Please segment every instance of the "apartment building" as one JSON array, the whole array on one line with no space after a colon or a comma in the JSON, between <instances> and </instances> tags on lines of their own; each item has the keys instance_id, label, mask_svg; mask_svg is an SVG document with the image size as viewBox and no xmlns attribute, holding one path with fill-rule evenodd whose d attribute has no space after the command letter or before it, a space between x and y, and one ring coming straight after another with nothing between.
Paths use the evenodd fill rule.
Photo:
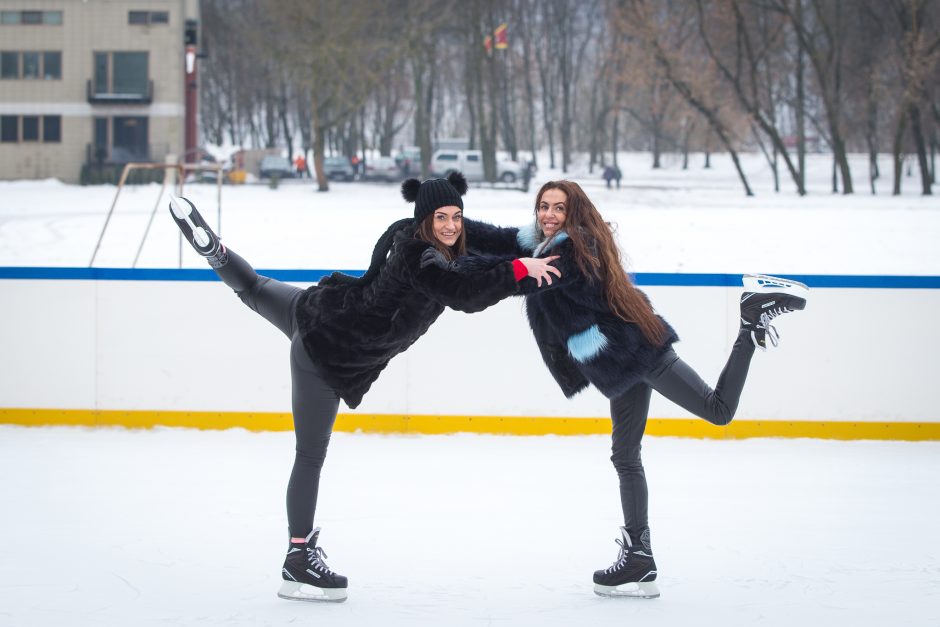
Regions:
<instances>
[{"instance_id":1,"label":"apartment building","mask_svg":"<svg viewBox=\"0 0 940 627\"><path fill-rule=\"evenodd\" d=\"M198 27L198 0L0 0L0 180L54 178L70 183L79 182L83 173L116 171L127 161L163 162L167 157L182 158L188 147L195 146L196 83L194 69ZM191 116L187 125L187 99Z\"/></svg>"}]
</instances>

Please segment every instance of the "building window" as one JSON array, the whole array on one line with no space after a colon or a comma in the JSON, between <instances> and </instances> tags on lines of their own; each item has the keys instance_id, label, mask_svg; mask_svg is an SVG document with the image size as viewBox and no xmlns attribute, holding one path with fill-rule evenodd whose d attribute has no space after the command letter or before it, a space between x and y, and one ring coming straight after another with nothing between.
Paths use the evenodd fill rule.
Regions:
<instances>
[{"instance_id":1,"label":"building window","mask_svg":"<svg viewBox=\"0 0 940 627\"><path fill-rule=\"evenodd\" d=\"M56 143L61 142L61 116L43 116L43 143Z\"/></svg>"},{"instance_id":2,"label":"building window","mask_svg":"<svg viewBox=\"0 0 940 627\"><path fill-rule=\"evenodd\" d=\"M0 116L0 140L4 143L14 143L18 142L18 116L5 116Z\"/></svg>"},{"instance_id":3,"label":"building window","mask_svg":"<svg viewBox=\"0 0 940 627\"><path fill-rule=\"evenodd\" d=\"M4 143L33 142L56 143L61 142L61 116L6 116L0 116L0 140Z\"/></svg>"},{"instance_id":4,"label":"building window","mask_svg":"<svg viewBox=\"0 0 940 627\"><path fill-rule=\"evenodd\" d=\"M61 79L61 52L55 51L40 52L28 51L21 52L13 51L3 51L0 55L0 79L35 79L56 80Z\"/></svg>"},{"instance_id":5,"label":"building window","mask_svg":"<svg viewBox=\"0 0 940 627\"><path fill-rule=\"evenodd\" d=\"M0 24L7 25L61 25L63 22L63 11L39 11L25 10L23 11L4 11L0 12Z\"/></svg>"},{"instance_id":6,"label":"building window","mask_svg":"<svg viewBox=\"0 0 940 627\"><path fill-rule=\"evenodd\" d=\"M39 141L39 116L24 116L21 118L22 130L22 136L21 140L24 142L33 141Z\"/></svg>"},{"instance_id":7,"label":"building window","mask_svg":"<svg viewBox=\"0 0 940 627\"><path fill-rule=\"evenodd\" d=\"M148 52L112 52L110 53L95 53L94 67L95 71L94 85L96 94L114 94L138 96L146 96L149 82L148 63Z\"/></svg>"},{"instance_id":8,"label":"building window","mask_svg":"<svg viewBox=\"0 0 940 627\"><path fill-rule=\"evenodd\" d=\"M27 79L38 79L40 76L40 53L36 52L22 52L22 78Z\"/></svg>"},{"instance_id":9,"label":"building window","mask_svg":"<svg viewBox=\"0 0 940 627\"><path fill-rule=\"evenodd\" d=\"M0 79L15 79L19 78L19 60L20 56L19 52L14 52L4 51L0 53Z\"/></svg>"},{"instance_id":10,"label":"building window","mask_svg":"<svg viewBox=\"0 0 940 627\"><path fill-rule=\"evenodd\" d=\"M61 52L43 52L43 66L42 75L45 80L57 80L62 78L61 67Z\"/></svg>"},{"instance_id":11,"label":"building window","mask_svg":"<svg viewBox=\"0 0 940 627\"><path fill-rule=\"evenodd\" d=\"M132 25L169 24L169 13L166 11L129 11L128 16L128 23Z\"/></svg>"}]
</instances>

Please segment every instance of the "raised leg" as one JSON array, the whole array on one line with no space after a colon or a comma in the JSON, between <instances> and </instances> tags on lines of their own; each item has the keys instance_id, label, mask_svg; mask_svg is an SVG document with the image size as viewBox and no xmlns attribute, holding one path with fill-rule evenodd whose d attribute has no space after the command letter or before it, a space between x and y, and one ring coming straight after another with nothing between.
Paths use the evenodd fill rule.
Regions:
<instances>
[{"instance_id":1,"label":"raised leg","mask_svg":"<svg viewBox=\"0 0 940 627\"><path fill-rule=\"evenodd\" d=\"M697 416L715 425L727 425L734 417L747 376L751 359L754 353L755 348L748 332L741 330L735 342L730 355L714 389L707 385L696 372L671 349L667 351L647 377L646 381L651 387L671 401Z\"/></svg>"}]
</instances>

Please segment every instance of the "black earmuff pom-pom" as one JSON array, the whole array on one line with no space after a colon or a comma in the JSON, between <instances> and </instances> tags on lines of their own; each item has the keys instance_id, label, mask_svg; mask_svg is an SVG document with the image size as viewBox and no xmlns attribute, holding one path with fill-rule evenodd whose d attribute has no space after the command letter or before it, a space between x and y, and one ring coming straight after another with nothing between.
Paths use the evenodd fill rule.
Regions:
<instances>
[{"instance_id":1,"label":"black earmuff pom-pom","mask_svg":"<svg viewBox=\"0 0 940 627\"><path fill-rule=\"evenodd\" d=\"M401 190L402 195L405 200L410 203L416 201L419 189L421 185L420 180L411 177L402 183Z\"/></svg>"},{"instance_id":2,"label":"black earmuff pom-pom","mask_svg":"<svg viewBox=\"0 0 940 627\"><path fill-rule=\"evenodd\" d=\"M459 171L455 171L450 173L447 177L448 182L453 186L460 196L463 196L467 192L468 186L467 182L463 174Z\"/></svg>"}]
</instances>

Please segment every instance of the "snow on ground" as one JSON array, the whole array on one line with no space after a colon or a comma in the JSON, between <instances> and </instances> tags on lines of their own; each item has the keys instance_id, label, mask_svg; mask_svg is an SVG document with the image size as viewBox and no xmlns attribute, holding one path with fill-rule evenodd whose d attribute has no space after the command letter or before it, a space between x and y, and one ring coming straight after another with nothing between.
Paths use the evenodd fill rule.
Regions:
<instances>
[{"instance_id":1,"label":"snow on ground","mask_svg":"<svg viewBox=\"0 0 940 627\"><path fill-rule=\"evenodd\" d=\"M827 155L810 156L809 195L800 199L787 179L782 179L782 192L774 194L769 169L761 155L745 155L745 164L756 196L746 198L728 157L714 155L712 169L705 170L698 155L686 172L675 161L658 171L651 170L647 154L624 154L620 162L625 175L621 189L607 190L599 175L577 166L568 176L580 182L607 219L615 223L631 269L640 272L752 272L808 274L939 275L940 205L934 197L920 197L913 177L905 179L905 194L893 198L886 177L879 180L880 196L867 194L867 166L863 157L855 159L856 195L846 196L830 193L830 161ZM227 244L259 268L365 269L375 241L391 221L409 215L413 208L402 201L396 185L375 183L333 183L328 193L318 193L310 181L285 181L275 191L265 185L225 186L222 195L222 235ZM51 181L0 182L0 266L88 266L116 191L113 186L78 187ZM131 186L123 190L94 265L131 267L159 196L159 185ZM545 167L546 156L530 192L472 187L465 200L466 216L506 225L519 225L529 221L538 184L567 175ZM177 267L180 261L178 236L163 199L140 254L139 267ZM216 191L213 185L188 185L185 193L216 223ZM201 259L185 249L182 267L205 267ZM881 170L889 176L888 158L884 158Z\"/></svg>"},{"instance_id":2,"label":"snow on ground","mask_svg":"<svg viewBox=\"0 0 940 627\"><path fill-rule=\"evenodd\" d=\"M593 595L590 573L615 561L620 510L607 437L389 436L335 433L323 477L318 520L331 567L350 577L349 599L343 604L289 602L275 598L286 539L283 497L294 444L290 433L206 432L169 429L147 430L0 427L0 501L3 512L0 539L0 627L168 625L608 625L929 626L940 621L940 514L936 478L940 473L940 443L789 440L710 441L649 437L643 450L651 493L651 521L662 597L656 600L608 599Z\"/></svg>"}]
</instances>

